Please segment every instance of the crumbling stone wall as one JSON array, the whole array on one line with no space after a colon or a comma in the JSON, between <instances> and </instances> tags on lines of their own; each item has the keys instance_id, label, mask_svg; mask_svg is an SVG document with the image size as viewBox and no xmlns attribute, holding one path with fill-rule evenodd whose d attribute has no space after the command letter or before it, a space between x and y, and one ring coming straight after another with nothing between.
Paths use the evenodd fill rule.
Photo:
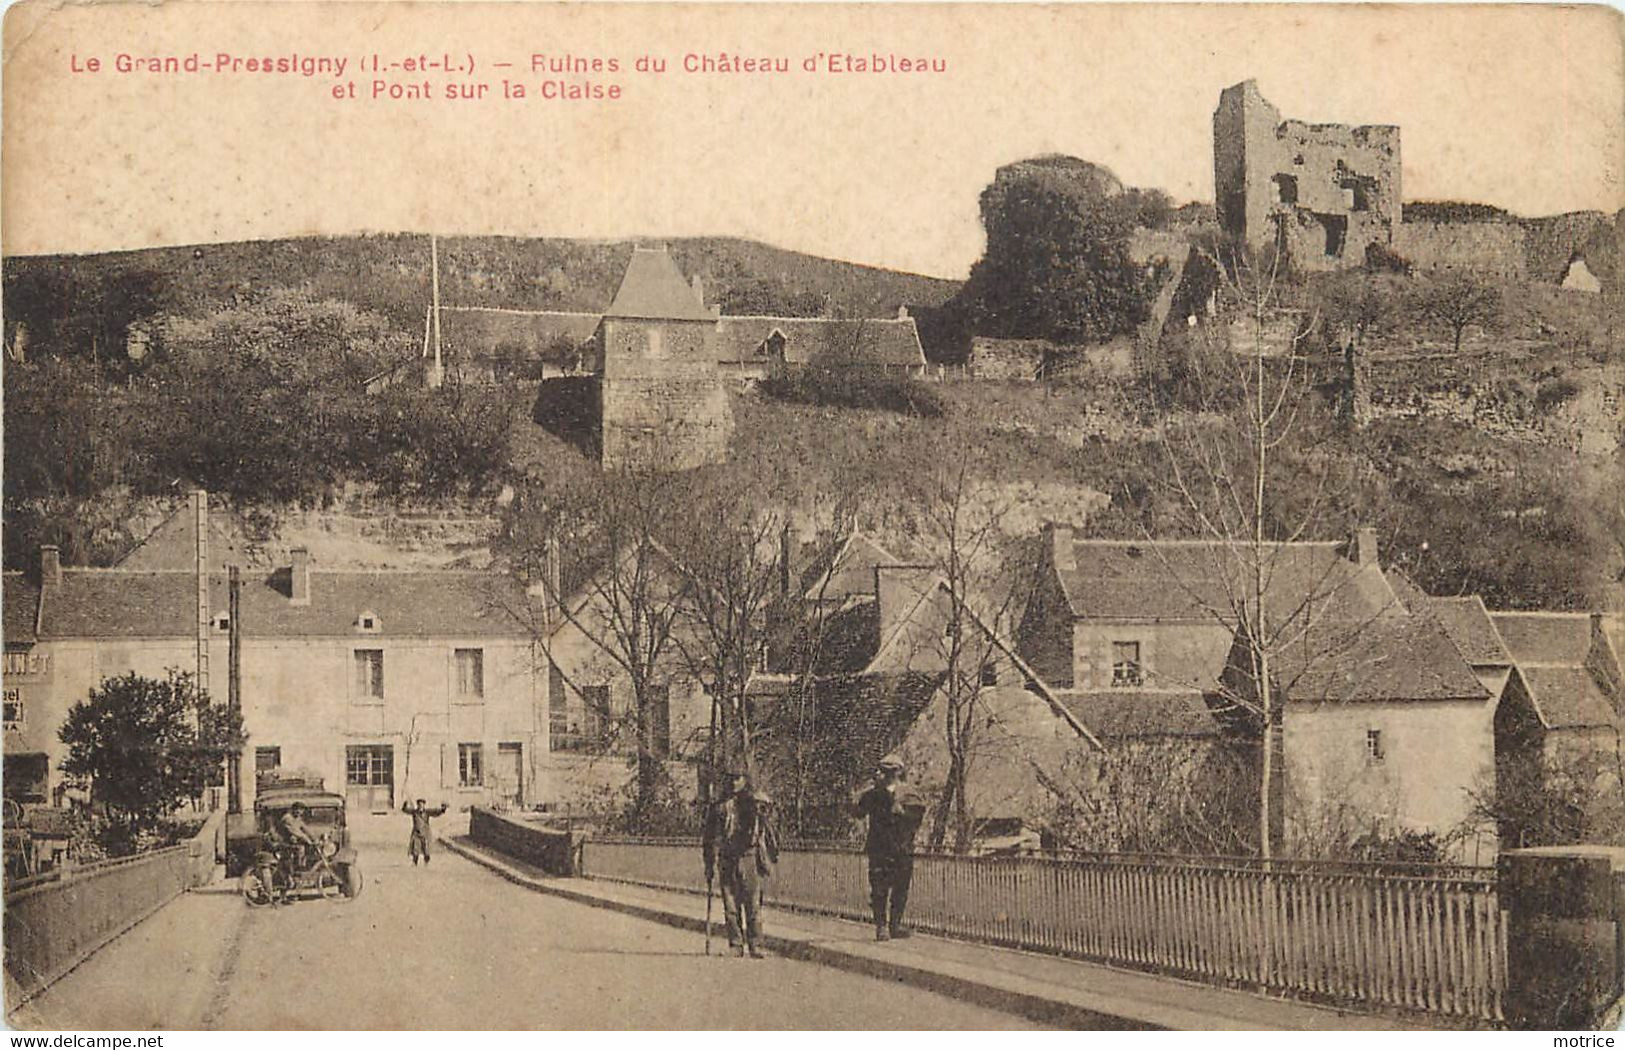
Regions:
<instances>
[{"instance_id":1,"label":"crumbling stone wall","mask_svg":"<svg viewBox=\"0 0 1625 1050\"><path fill-rule=\"evenodd\" d=\"M1521 279L1525 276L1526 242L1527 234L1522 225L1511 222L1405 222L1396 228L1393 247L1416 271L1469 270L1505 279Z\"/></svg>"},{"instance_id":2,"label":"crumbling stone wall","mask_svg":"<svg viewBox=\"0 0 1625 1050\"><path fill-rule=\"evenodd\" d=\"M602 351L601 454L605 468L686 469L722 460L732 431L731 412L718 370L714 345L714 322L605 318L598 333Z\"/></svg>"},{"instance_id":3,"label":"crumbling stone wall","mask_svg":"<svg viewBox=\"0 0 1625 1050\"><path fill-rule=\"evenodd\" d=\"M1251 80L1224 89L1213 117L1216 206L1220 227L1258 250L1279 240L1288 250L1295 265L1307 270L1329 270L1362 265L1369 245L1389 247L1401 218L1400 129L1390 125L1353 126L1285 120Z\"/></svg>"}]
</instances>

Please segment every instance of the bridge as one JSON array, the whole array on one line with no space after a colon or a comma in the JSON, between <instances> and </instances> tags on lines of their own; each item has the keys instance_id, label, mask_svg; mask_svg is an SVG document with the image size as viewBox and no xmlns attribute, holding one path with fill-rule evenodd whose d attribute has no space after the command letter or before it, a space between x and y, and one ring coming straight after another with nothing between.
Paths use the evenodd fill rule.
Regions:
<instances>
[{"instance_id":1,"label":"bridge","mask_svg":"<svg viewBox=\"0 0 1625 1050\"><path fill-rule=\"evenodd\" d=\"M12 1014L14 1027L94 1030L437 1029L916 1029L920 1028L1017 1029L1033 1027L1019 1017L899 984L795 959L705 957L703 937L671 926L535 892L445 848L437 850L431 865L414 867L406 856L405 829L400 821L355 829L368 880L359 899L346 902L307 900L273 908L247 908L234 882L222 880L184 894L117 939Z\"/></svg>"},{"instance_id":2,"label":"bridge","mask_svg":"<svg viewBox=\"0 0 1625 1050\"><path fill-rule=\"evenodd\" d=\"M1022 1029L1035 1027L1317 1030L1502 1026L1502 990L1518 998L1522 1018L1533 999L1506 966L1521 954L1485 869L1363 872L1324 864L1101 855L989 858L924 855L916 861L913 939L876 944L865 922L861 855L841 846L805 844L786 850L769 890L764 961L727 955L720 928L707 958L698 849L680 840L594 838L564 852L574 876L560 876L550 852L560 836L509 816L477 810L467 835L452 817L431 865L415 867L406 856L404 818L363 818L351 826L367 880L355 901L314 899L251 909L206 853L179 848L141 868L116 861L106 881L63 879L56 894L14 907L33 887L7 897L7 973L33 973L32 999L8 984L8 1021L17 1028L130 1030L423 1029ZM1502 889L1540 904L1554 863L1586 866L1602 900L1625 856L1581 857L1536 857ZM1612 956L1564 976L1554 988L1565 1003L1582 976L1600 1009L1620 998ZM144 898L137 879L162 879L177 863L191 867L162 897ZM127 917L100 923L93 915L120 907ZM125 932L85 956L104 933ZM76 942L53 960L54 941ZM65 931L44 943L42 927Z\"/></svg>"}]
</instances>

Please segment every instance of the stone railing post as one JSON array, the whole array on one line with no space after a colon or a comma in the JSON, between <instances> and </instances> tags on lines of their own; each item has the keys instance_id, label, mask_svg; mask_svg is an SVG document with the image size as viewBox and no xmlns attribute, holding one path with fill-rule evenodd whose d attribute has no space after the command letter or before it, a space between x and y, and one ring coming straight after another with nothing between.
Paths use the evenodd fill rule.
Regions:
<instances>
[{"instance_id":1,"label":"stone railing post","mask_svg":"<svg viewBox=\"0 0 1625 1050\"><path fill-rule=\"evenodd\" d=\"M1529 1030L1592 1029L1625 991L1622 976L1625 954L1625 848L1580 845L1510 850L1499 855L1499 902L1507 914L1507 969L1506 1018L1511 1027Z\"/></svg>"}]
</instances>

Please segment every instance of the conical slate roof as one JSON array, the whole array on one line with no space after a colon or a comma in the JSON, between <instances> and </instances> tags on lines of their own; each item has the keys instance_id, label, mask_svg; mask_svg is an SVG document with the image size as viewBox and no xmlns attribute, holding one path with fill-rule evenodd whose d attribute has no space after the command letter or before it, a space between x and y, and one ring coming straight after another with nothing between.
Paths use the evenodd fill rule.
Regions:
<instances>
[{"instance_id":1,"label":"conical slate roof","mask_svg":"<svg viewBox=\"0 0 1625 1050\"><path fill-rule=\"evenodd\" d=\"M713 321L717 318L704 307L699 293L686 282L665 248L639 248L634 249L625 275L610 307L603 316L607 318Z\"/></svg>"}]
</instances>

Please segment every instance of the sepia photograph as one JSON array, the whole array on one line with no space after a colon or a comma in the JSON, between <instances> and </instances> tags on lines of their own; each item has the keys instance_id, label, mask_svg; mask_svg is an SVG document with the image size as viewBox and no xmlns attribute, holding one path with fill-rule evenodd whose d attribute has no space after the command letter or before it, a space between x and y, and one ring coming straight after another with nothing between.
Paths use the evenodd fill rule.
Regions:
<instances>
[{"instance_id":1,"label":"sepia photograph","mask_svg":"<svg viewBox=\"0 0 1625 1050\"><path fill-rule=\"evenodd\" d=\"M1514 4L20 2L5 10L0 97L4 1025L19 1032L126 1032L137 1049L170 1032L296 1033L333 1047L427 1032L993 1031L1588 1032L1620 1027L1625 998L1625 13L1609 6Z\"/></svg>"}]
</instances>

